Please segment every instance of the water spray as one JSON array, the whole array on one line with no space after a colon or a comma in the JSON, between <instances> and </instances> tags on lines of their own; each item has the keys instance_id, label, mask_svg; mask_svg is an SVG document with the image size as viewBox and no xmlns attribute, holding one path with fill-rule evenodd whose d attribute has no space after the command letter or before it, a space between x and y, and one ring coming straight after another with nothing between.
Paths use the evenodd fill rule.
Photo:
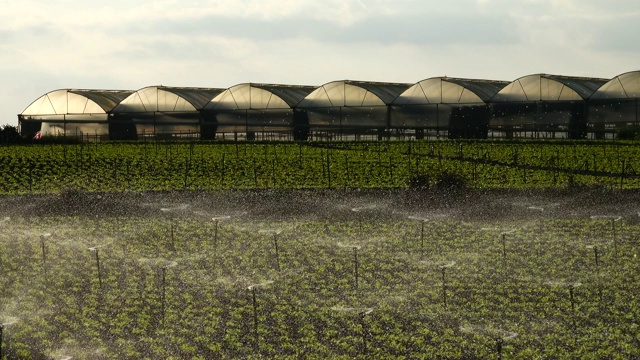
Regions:
<instances>
[{"instance_id":1,"label":"water spray","mask_svg":"<svg viewBox=\"0 0 640 360\"><path fill-rule=\"evenodd\" d=\"M363 230L362 219L362 215L360 214L364 208L358 207L354 208L352 208L351 211L355 213L357 217L359 229L361 233Z\"/></svg>"},{"instance_id":2,"label":"water spray","mask_svg":"<svg viewBox=\"0 0 640 360\"><path fill-rule=\"evenodd\" d=\"M616 228L615 223L621 220L623 216L609 215L595 215L590 217L593 220L609 220L611 225L611 241L613 242L614 248L614 254L617 259L618 253L617 249Z\"/></svg>"}]
</instances>

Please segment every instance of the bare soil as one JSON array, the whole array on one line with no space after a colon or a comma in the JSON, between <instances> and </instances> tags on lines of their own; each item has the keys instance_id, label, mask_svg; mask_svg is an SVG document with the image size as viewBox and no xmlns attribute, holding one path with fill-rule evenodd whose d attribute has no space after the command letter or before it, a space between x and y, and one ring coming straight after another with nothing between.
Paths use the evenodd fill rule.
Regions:
<instances>
[{"instance_id":1,"label":"bare soil","mask_svg":"<svg viewBox=\"0 0 640 360\"><path fill-rule=\"evenodd\" d=\"M640 221L640 191L616 191L597 189L577 190L517 191L491 190L459 190L447 193L431 190L273 190L251 191L235 190L206 192L192 191L130 193L87 193L71 191L53 195L0 196L0 217L9 216L31 217L68 215L94 217L125 216L162 216L161 208L169 209L182 216L193 216L193 214L228 215L246 214L255 218L274 219L308 218L342 220L356 216L395 218L403 218L409 215L442 216L465 220L484 220L488 221L521 220L542 213L547 217L565 218L598 215L612 215L623 216L626 221Z\"/></svg>"}]
</instances>

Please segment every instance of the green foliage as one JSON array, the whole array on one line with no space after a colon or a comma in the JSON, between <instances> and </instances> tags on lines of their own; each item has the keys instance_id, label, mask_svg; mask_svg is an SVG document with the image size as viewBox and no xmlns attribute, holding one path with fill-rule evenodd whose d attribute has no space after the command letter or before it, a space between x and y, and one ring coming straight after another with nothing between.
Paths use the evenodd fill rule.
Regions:
<instances>
[{"instance_id":1,"label":"green foliage","mask_svg":"<svg viewBox=\"0 0 640 360\"><path fill-rule=\"evenodd\" d=\"M637 222L619 224L616 230L617 253L610 242L602 241L599 266L596 270L586 239L611 239L609 220L575 219L546 220L542 217L507 223L517 229L506 238L506 258L502 254L502 238L495 222L462 222L448 218L435 218L428 222L425 247L421 249L419 223L384 212L374 222L341 215L339 221L285 219L273 222L239 216L219 223L218 242L212 243L213 225L208 216L136 216L93 219L82 216L15 218L4 224L0 242L0 321L19 319L4 328L6 354L10 358L63 358L68 355L76 359L171 358L235 359L240 358L496 358L496 335L514 331L518 336L503 343L504 358L638 358L637 317L640 304L635 284L640 280L636 252L640 226ZM257 290L258 341L253 324L252 296L247 286L273 279L275 283ZM275 269L271 236L259 231L263 229L279 229L281 272ZM337 243L359 245L361 286L353 288L353 251ZM441 264L455 260L455 266L447 269L448 306L443 307ZM98 285L94 254L87 249L99 245L104 285ZM40 233L53 233L45 242L47 257L43 264ZM566 283L581 282L574 292L573 311ZM177 226L175 248L171 243L170 222ZM163 269L172 260L177 264ZM373 312L361 315L369 307Z\"/></svg>"},{"instance_id":2,"label":"green foliage","mask_svg":"<svg viewBox=\"0 0 640 360\"><path fill-rule=\"evenodd\" d=\"M180 190L335 188L422 188L435 185L448 174L454 174L469 188L565 188L577 184L610 188L640 188L640 178L636 172L640 167L640 146L631 143L579 142L505 142L483 141L472 142L430 141L402 142L398 142L274 143L156 142L124 142L23 145L0 147L0 163L4 176L0 178L0 194L58 193L68 188L84 189L89 192L155 191Z\"/></svg>"}]
</instances>

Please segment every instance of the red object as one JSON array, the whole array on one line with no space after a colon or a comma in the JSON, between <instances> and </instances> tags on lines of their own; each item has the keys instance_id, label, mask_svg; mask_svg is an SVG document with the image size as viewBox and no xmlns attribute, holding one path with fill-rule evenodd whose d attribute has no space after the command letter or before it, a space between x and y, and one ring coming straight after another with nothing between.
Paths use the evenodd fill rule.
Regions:
<instances>
[{"instance_id":1,"label":"red object","mask_svg":"<svg viewBox=\"0 0 640 360\"><path fill-rule=\"evenodd\" d=\"M33 138L34 140L38 140L41 139L42 136L41 131L38 131Z\"/></svg>"}]
</instances>

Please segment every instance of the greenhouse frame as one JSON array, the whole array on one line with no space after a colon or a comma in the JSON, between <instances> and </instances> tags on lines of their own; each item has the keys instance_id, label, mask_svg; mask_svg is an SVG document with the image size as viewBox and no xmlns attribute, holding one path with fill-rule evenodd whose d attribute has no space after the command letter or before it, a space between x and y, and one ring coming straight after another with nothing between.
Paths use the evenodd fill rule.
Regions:
<instances>
[{"instance_id":1,"label":"greenhouse frame","mask_svg":"<svg viewBox=\"0 0 640 360\"><path fill-rule=\"evenodd\" d=\"M423 138L425 130L435 133L436 137L445 136L452 138L486 138L490 115L488 101L499 91L510 82L498 81L440 77L436 77L423 80L410 87L394 100L391 107L391 128L398 129L414 129L416 138Z\"/></svg>"},{"instance_id":2,"label":"greenhouse frame","mask_svg":"<svg viewBox=\"0 0 640 360\"><path fill-rule=\"evenodd\" d=\"M225 89L151 86L136 91L123 100L109 112L109 133L112 139L135 139L144 138L149 136L165 138L176 137L199 137L201 130L201 110L209 102L211 98L223 92Z\"/></svg>"},{"instance_id":3,"label":"greenhouse frame","mask_svg":"<svg viewBox=\"0 0 640 360\"><path fill-rule=\"evenodd\" d=\"M86 134L103 137L109 137L109 124L108 113L122 101L130 95L133 91L119 90L95 90L61 89L46 93L33 102L18 116L20 128L23 135L33 135L39 132L52 135L75 136L82 136Z\"/></svg>"},{"instance_id":4,"label":"greenhouse frame","mask_svg":"<svg viewBox=\"0 0 640 360\"><path fill-rule=\"evenodd\" d=\"M542 137L554 137L558 136L576 139L586 137L587 125L587 99L607 81L606 79L575 77L541 74L534 74L517 79L503 88L491 99L492 111L493 115L489 123L489 129L494 133L502 133L501 137L512 138L517 131L521 136Z\"/></svg>"},{"instance_id":5,"label":"greenhouse frame","mask_svg":"<svg viewBox=\"0 0 640 360\"><path fill-rule=\"evenodd\" d=\"M505 81L438 77L427 78L414 84L346 80L332 81L320 86L244 83L227 88L210 88L151 86L136 90L59 89L49 92L36 99L18 116L19 130L23 137L32 137L37 133L46 136L68 136L99 140L171 139L180 138L252 140L273 139L293 140L421 138L505 138L524 137L528 138L615 139L628 129L636 132L640 127L640 71L631 71L609 79L540 74L527 75L510 82Z\"/></svg>"},{"instance_id":6,"label":"greenhouse frame","mask_svg":"<svg viewBox=\"0 0 640 360\"><path fill-rule=\"evenodd\" d=\"M216 133L232 133L236 140L239 134L245 134L248 140L254 140L256 133L289 133L293 130L294 138L298 140L306 139L304 128L305 118L296 109L296 105L316 88L315 86L286 85L245 83L236 85L222 92L209 101L202 110L203 125L206 129L203 133L205 139L214 139Z\"/></svg>"},{"instance_id":7,"label":"greenhouse frame","mask_svg":"<svg viewBox=\"0 0 640 360\"><path fill-rule=\"evenodd\" d=\"M405 84L343 80L327 83L317 88L298 104L298 109L307 113L309 131L321 137L325 135L330 138L361 134L369 132L375 132L381 137L388 136L388 131L390 127L390 104L412 84Z\"/></svg>"},{"instance_id":8,"label":"greenhouse frame","mask_svg":"<svg viewBox=\"0 0 640 360\"><path fill-rule=\"evenodd\" d=\"M614 78L606 83L592 95L589 102L588 123L589 128L588 131L594 134L597 139L603 139L607 137L612 137L617 132L626 129L638 128L640 125L639 119L640 115L639 99L640 95L640 71L635 71L622 74Z\"/></svg>"}]
</instances>

